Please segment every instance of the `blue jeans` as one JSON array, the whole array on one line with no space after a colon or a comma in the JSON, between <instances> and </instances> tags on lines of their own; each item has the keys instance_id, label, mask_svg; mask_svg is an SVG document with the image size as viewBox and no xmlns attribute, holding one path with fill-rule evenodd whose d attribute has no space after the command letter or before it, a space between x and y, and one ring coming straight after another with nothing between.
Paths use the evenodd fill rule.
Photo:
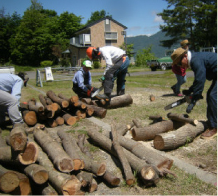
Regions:
<instances>
[{"instance_id":1,"label":"blue jeans","mask_svg":"<svg viewBox=\"0 0 218 196\"><path fill-rule=\"evenodd\" d=\"M104 88L104 93L106 94L110 94L112 92L114 84L115 79L117 79L117 88L121 89L119 90L124 90L125 88L125 79L129 64L130 64L130 61L128 56L124 57L126 58L124 62L123 63L123 58L118 61L118 62L107 71L105 75Z\"/></svg>"},{"instance_id":2,"label":"blue jeans","mask_svg":"<svg viewBox=\"0 0 218 196\"><path fill-rule=\"evenodd\" d=\"M175 74L177 79L177 83L172 87L175 87L175 90L178 95L180 92L181 85L185 83L187 79L186 80L186 75L184 76L179 75Z\"/></svg>"},{"instance_id":3,"label":"blue jeans","mask_svg":"<svg viewBox=\"0 0 218 196\"><path fill-rule=\"evenodd\" d=\"M210 124L210 128L216 128L217 126L217 79L214 79L207 93L207 117Z\"/></svg>"}]
</instances>

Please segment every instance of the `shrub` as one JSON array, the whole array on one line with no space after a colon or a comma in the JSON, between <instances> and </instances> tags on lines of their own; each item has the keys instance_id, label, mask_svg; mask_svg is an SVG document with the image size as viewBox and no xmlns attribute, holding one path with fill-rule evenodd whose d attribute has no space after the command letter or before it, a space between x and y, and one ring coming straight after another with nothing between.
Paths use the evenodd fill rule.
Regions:
<instances>
[{"instance_id":1,"label":"shrub","mask_svg":"<svg viewBox=\"0 0 218 196\"><path fill-rule=\"evenodd\" d=\"M51 67L53 63L53 61L47 60L45 61L40 62L40 66L43 67Z\"/></svg>"}]
</instances>

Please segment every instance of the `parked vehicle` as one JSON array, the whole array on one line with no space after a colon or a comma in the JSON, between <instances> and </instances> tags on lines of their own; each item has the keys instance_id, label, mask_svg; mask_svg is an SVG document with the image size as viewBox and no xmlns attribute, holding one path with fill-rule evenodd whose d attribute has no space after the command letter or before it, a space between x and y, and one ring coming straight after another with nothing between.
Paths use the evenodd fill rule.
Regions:
<instances>
[{"instance_id":1,"label":"parked vehicle","mask_svg":"<svg viewBox=\"0 0 218 196\"><path fill-rule=\"evenodd\" d=\"M147 65L151 68L151 71L156 71L158 69L164 70L169 69L173 68L172 67L172 61L171 57L166 56L168 57L163 57L155 60L151 60L147 61Z\"/></svg>"}]
</instances>

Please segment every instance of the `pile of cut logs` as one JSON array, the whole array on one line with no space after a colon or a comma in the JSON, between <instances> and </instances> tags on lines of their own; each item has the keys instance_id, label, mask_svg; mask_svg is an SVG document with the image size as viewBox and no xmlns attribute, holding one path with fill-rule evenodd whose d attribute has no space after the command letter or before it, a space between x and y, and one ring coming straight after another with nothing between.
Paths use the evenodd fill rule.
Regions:
<instances>
[{"instance_id":1,"label":"pile of cut logs","mask_svg":"<svg viewBox=\"0 0 218 196\"><path fill-rule=\"evenodd\" d=\"M124 95L113 97L109 103L104 100L99 101L97 100L85 99L79 100L78 96L72 96L71 98L67 98L62 94L56 95L53 91L49 90L46 94L48 96L44 96L41 94L39 94L39 100L41 101L36 101L34 98L28 101L26 104L22 103L21 108L24 120L27 125L33 126L37 123L45 123L51 127L55 127L59 125L63 125L64 123L68 125L73 125L82 118L90 117L91 116L95 116L103 119L106 115L108 107L109 108L123 107L132 104L133 101L130 95Z\"/></svg>"}]
</instances>

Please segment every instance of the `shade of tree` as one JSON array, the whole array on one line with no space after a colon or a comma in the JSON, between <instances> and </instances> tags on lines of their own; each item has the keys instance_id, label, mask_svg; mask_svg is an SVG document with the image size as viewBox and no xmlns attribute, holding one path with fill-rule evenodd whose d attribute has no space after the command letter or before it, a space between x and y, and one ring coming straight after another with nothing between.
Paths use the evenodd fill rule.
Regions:
<instances>
[{"instance_id":1,"label":"shade of tree","mask_svg":"<svg viewBox=\"0 0 218 196\"><path fill-rule=\"evenodd\" d=\"M203 46L215 46L217 43L217 0L165 0L169 3L167 9L164 9L162 13L158 13L159 17L160 15L166 24L160 26L161 30L166 33L167 36L171 36L171 39L162 41L163 46L169 47L173 45L176 41L180 41L183 39L190 39L192 49L196 50Z\"/></svg>"}]
</instances>

